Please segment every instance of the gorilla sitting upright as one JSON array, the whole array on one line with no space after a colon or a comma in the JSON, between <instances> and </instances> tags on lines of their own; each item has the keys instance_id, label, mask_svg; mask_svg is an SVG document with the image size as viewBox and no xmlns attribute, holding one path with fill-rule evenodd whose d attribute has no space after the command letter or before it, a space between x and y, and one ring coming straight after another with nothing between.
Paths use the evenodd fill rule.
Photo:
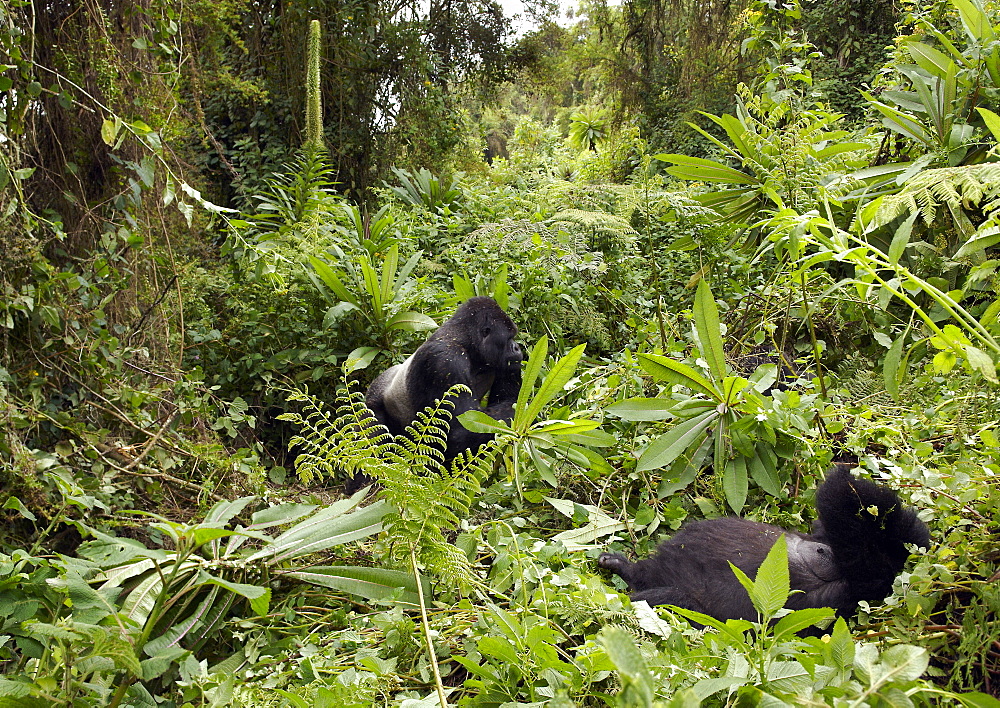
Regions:
<instances>
[{"instance_id":1,"label":"gorilla sitting upright","mask_svg":"<svg viewBox=\"0 0 1000 708\"><path fill-rule=\"evenodd\" d=\"M786 535L791 589L801 591L791 594L785 606L791 609L831 607L844 617L854 614L860 601L881 602L891 591L893 582L911 553L905 544L929 548L929 530L912 509L905 508L896 492L867 480L853 478L845 464L834 467L817 491L816 502L819 518L811 535L735 517L704 520L686 524L680 532L661 544L655 557L632 564L619 554L602 553L597 563L621 576L632 590L632 601L644 600L653 605L675 605L723 620L739 618L753 620L758 616L747 593L729 566L730 561L752 579L779 535Z\"/></svg>"},{"instance_id":2,"label":"gorilla sitting upright","mask_svg":"<svg viewBox=\"0 0 1000 708\"><path fill-rule=\"evenodd\" d=\"M469 410L482 410L495 419L509 422L513 417L513 406L521 387L522 348L515 340L518 330L513 321L495 301L487 297L473 297L460 306L453 316L443 324L405 361L388 369L375 379L366 393L366 403L380 423L386 426L392 435L400 435L416 418L417 413L441 398L448 389L457 384L467 385L472 393L464 392L455 400L454 417ZM454 419L448 435L444 461L449 462L465 450L473 450L492 439L492 434L472 433ZM484 410L479 403L488 393L487 405Z\"/></svg>"}]
</instances>

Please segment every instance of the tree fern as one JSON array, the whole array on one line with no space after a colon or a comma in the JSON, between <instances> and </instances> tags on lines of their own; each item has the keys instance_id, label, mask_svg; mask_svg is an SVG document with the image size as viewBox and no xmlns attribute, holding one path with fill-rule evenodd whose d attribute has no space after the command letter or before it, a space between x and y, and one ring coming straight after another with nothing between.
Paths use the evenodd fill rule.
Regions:
<instances>
[{"instance_id":1,"label":"tree fern","mask_svg":"<svg viewBox=\"0 0 1000 708\"><path fill-rule=\"evenodd\" d=\"M295 466L304 482L346 474L363 474L375 479L380 485L379 496L393 506L395 511L386 516L383 522L390 540L390 557L395 563L408 564L412 552L423 567L449 584L464 590L480 586L467 557L444 538L444 533L456 527L468 514L471 503L480 488L480 480L492 470L497 451L495 443L484 445L475 453L466 451L455 459L450 468L446 467L443 454L456 397L465 386L454 386L436 404L419 413L404 435L395 437L375 420L359 391L344 388L338 396L335 413L331 414L320 401L301 390L290 391L289 400L303 403L303 413L285 413L279 418L297 424L301 431L289 443L300 450Z\"/></svg>"},{"instance_id":2,"label":"tree fern","mask_svg":"<svg viewBox=\"0 0 1000 708\"><path fill-rule=\"evenodd\" d=\"M606 257L619 257L634 251L637 232L624 218L606 212L575 209L567 209L559 212L547 221L552 224L560 225L571 230L574 227L585 232L589 249L601 251Z\"/></svg>"}]
</instances>

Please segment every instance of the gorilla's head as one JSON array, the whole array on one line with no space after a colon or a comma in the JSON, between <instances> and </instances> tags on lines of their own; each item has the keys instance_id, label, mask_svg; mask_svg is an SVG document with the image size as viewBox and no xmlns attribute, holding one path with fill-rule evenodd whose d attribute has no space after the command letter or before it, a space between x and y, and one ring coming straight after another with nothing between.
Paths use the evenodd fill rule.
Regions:
<instances>
[{"instance_id":1,"label":"gorilla's head","mask_svg":"<svg viewBox=\"0 0 1000 708\"><path fill-rule=\"evenodd\" d=\"M495 301L489 297L473 297L464 303L442 329L454 327L464 335L463 339L468 352L492 368L499 369L519 366L524 358L523 348L515 339L518 329L514 322Z\"/></svg>"},{"instance_id":2,"label":"gorilla's head","mask_svg":"<svg viewBox=\"0 0 1000 708\"><path fill-rule=\"evenodd\" d=\"M479 337L478 350L484 360L492 367L499 369L519 366L523 360L524 356L522 347L515 339L518 332L517 328L507 315L497 308L503 317L488 318L480 326L478 332Z\"/></svg>"}]
</instances>

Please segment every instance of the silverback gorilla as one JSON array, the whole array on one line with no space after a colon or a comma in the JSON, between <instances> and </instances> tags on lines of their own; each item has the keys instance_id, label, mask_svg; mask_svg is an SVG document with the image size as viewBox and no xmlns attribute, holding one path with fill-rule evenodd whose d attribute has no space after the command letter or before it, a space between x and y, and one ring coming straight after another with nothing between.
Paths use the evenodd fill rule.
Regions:
<instances>
[{"instance_id":1,"label":"silverback gorilla","mask_svg":"<svg viewBox=\"0 0 1000 708\"><path fill-rule=\"evenodd\" d=\"M791 589L802 591L791 595L786 605L790 609L831 607L844 617L855 613L859 601L878 602L890 593L895 576L902 570L910 553L905 544L929 548L929 530L912 509L904 508L896 492L867 480L852 477L846 464L836 466L817 491L816 502L819 517L811 535L734 517L697 521L686 525L680 532L660 545L654 557L631 564L621 554L602 553L597 563L621 576L630 587L633 601L644 600L653 605L674 605L706 614L721 620L739 618L753 620L758 617L748 595L729 566L729 560L752 578L779 535L786 534Z\"/></svg>"},{"instance_id":2,"label":"silverback gorilla","mask_svg":"<svg viewBox=\"0 0 1000 708\"><path fill-rule=\"evenodd\" d=\"M473 297L459 307L453 316L443 324L405 361L388 369L375 379L366 393L366 404L393 435L403 434L406 427L416 419L416 414L442 397L447 390L458 383L468 386L472 391L463 393L455 400L454 417L469 410L482 410L497 420L510 421L521 384L522 347L514 340L518 330L512 320L495 301L487 297ZM493 435L470 432L454 419L448 435L445 461L449 462L464 450L474 450L491 439ZM479 403L488 394L487 406L484 410Z\"/></svg>"}]
</instances>

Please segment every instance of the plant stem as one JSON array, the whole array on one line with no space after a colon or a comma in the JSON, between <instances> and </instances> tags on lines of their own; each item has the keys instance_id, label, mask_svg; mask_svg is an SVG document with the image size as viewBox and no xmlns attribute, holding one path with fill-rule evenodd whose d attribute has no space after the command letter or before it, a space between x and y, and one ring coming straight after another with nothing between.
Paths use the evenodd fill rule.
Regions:
<instances>
[{"instance_id":1,"label":"plant stem","mask_svg":"<svg viewBox=\"0 0 1000 708\"><path fill-rule=\"evenodd\" d=\"M419 600L422 624L439 700L440 708L447 708L448 704L445 694L443 685L430 631L429 622L423 594L422 585L415 552L415 547L411 545L410 552L411 567L416 583L417 593Z\"/></svg>"}]
</instances>

